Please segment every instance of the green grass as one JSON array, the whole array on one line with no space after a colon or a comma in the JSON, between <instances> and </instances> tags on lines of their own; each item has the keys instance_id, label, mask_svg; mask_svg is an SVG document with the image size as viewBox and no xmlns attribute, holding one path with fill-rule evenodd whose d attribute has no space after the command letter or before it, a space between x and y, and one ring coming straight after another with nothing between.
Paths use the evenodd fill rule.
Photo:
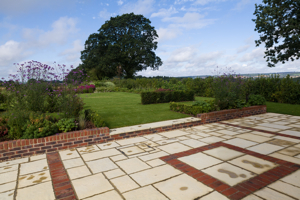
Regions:
<instances>
[{"instance_id":1,"label":"green grass","mask_svg":"<svg viewBox=\"0 0 300 200\"><path fill-rule=\"evenodd\" d=\"M277 113L281 114L285 114L297 116L300 116L300 105L296 104L289 104L281 103L267 102L267 112Z\"/></svg>"},{"instance_id":2,"label":"green grass","mask_svg":"<svg viewBox=\"0 0 300 200\"><path fill-rule=\"evenodd\" d=\"M168 103L141 105L141 98L140 94L129 93L123 92L113 92L111 93L104 93L82 94L80 95L83 99L86 104L84 108L87 109L91 109L98 112L103 118L110 128L116 128L141 124L181 118L190 117L190 115L183 114L171 111ZM196 97L195 100L199 100L210 99L204 97ZM186 104L191 104L194 102L183 102Z\"/></svg>"}]
</instances>

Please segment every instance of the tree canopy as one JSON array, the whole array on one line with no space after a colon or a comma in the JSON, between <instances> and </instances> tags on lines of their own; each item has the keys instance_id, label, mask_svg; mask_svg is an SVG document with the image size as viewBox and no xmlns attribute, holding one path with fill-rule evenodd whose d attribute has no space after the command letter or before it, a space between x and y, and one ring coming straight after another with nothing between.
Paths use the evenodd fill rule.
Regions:
<instances>
[{"instance_id":1,"label":"tree canopy","mask_svg":"<svg viewBox=\"0 0 300 200\"><path fill-rule=\"evenodd\" d=\"M268 65L270 67L274 67L279 62L285 63L290 58L293 62L295 58L299 60L300 54L300 0L263 0L264 5L259 5L255 4L255 10L254 15L256 15L256 19L252 19L256 24L255 31L258 31L258 33L263 33L263 35L260 35L260 39L255 41L257 47L264 41L266 49L264 58L267 57ZM280 39L283 39L282 44L275 46L275 43L278 44Z\"/></svg>"},{"instance_id":2,"label":"tree canopy","mask_svg":"<svg viewBox=\"0 0 300 200\"><path fill-rule=\"evenodd\" d=\"M154 52L157 48L157 42L154 40L158 38L156 30L150 24L150 20L140 15L131 14L124 14L120 16L112 17L102 25L98 32L100 33L94 33L89 36L85 43L85 48L81 53L81 59L83 63L83 67L89 70L93 69L99 79L106 77L110 78L121 74L126 78L133 78L136 72L144 70L148 67L152 68L154 70L158 69L162 64L161 60Z\"/></svg>"}]
</instances>

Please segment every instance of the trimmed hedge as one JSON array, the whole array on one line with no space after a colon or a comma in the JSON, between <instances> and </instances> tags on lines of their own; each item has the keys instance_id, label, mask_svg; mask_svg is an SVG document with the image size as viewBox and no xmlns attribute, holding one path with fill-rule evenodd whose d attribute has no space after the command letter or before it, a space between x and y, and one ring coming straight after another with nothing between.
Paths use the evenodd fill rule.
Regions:
<instances>
[{"instance_id":1,"label":"trimmed hedge","mask_svg":"<svg viewBox=\"0 0 300 200\"><path fill-rule=\"evenodd\" d=\"M194 101L195 97L195 95L194 91L167 91L165 92L142 92L141 95L141 100L142 104L150 104L161 103L165 103L173 101L179 102L182 101Z\"/></svg>"},{"instance_id":2,"label":"trimmed hedge","mask_svg":"<svg viewBox=\"0 0 300 200\"><path fill-rule=\"evenodd\" d=\"M213 111L217 110L216 109L214 100L209 100L202 104L202 105L197 102L192 105L185 105L181 103L171 102L170 103L170 110L177 112L188 114L191 114L195 116L198 114L203 113L207 113Z\"/></svg>"}]
</instances>

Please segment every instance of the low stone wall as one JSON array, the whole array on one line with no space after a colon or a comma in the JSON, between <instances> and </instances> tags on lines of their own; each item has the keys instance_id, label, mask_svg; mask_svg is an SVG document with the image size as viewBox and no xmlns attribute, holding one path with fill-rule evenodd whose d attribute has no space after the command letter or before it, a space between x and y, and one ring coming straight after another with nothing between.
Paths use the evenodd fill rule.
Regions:
<instances>
[{"instance_id":1,"label":"low stone wall","mask_svg":"<svg viewBox=\"0 0 300 200\"><path fill-rule=\"evenodd\" d=\"M43 138L35 139L27 139L8 141L4 142L0 142L0 162L12 159L31 156L33 155L47 153L61 150L65 149L69 149L86 146L103 143L111 141L134 137L178 129L185 128L210 123L231 119L249 116L259 114L266 113L266 106L253 106L248 108L238 109L226 110L208 113L197 114L197 118L201 118L201 121L197 121L160 127L156 128L130 132L120 134L112 135L109 134L109 129L108 127L92 129L63 133Z\"/></svg>"},{"instance_id":2,"label":"low stone wall","mask_svg":"<svg viewBox=\"0 0 300 200\"><path fill-rule=\"evenodd\" d=\"M236 109L224 110L207 113L202 113L197 115L197 118L200 118L203 123L211 123L226 120L238 118L245 117L253 115L261 114L266 113L266 105L263 105L259 106L255 106L247 107L240 109Z\"/></svg>"}]
</instances>

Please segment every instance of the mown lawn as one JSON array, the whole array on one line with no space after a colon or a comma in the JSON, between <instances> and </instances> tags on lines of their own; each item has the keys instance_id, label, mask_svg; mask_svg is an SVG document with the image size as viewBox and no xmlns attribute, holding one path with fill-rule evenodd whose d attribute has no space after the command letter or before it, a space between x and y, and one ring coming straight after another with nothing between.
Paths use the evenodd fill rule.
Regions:
<instances>
[{"instance_id":1,"label":"mown lawn","mask_svg":"<svg viewBox=\"0 0 300 200\"><path fill-rule=\"evenodd\" d=\"M141 98L140 94L129 93L123 92L113 92L111 93L103 93L83 94L79 95L83 98L85 105L85 109L91 109L96 111L103 117L104 121L108 124L109 128L116 128L141 124L181 118L190 117L189 115L178 113L171 111L169 107L169 103L154 104L144 105L141 104ZM196 97L195 100L206 99L210 99L203 97ZM194 102L183 102L187 104L191 104Z\"/></svg>"}]
</instances>

